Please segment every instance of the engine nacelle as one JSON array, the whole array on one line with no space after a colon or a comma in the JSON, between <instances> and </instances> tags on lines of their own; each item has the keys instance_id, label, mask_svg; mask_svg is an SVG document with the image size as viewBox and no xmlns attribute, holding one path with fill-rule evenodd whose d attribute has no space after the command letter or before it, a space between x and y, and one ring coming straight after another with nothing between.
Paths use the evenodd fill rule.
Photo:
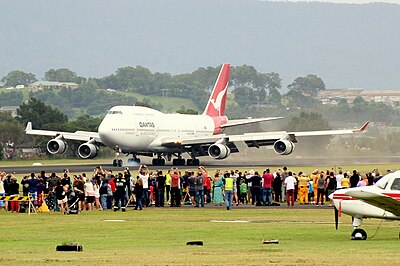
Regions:
<instances>
[{"instance_id":1,"label":"engine nacelle","mask_svg":"<svg viewBox=\"0 0 400 266\"><path fill-rule=\"evenodd\" d=\"M67 149L68 146L66 142L63 140L59 138L56 138L49 141L48 141L47 145L47 149L49 153L54 154L60 154L64 153Z\"/></svg>"},{"instance_id":2,"label":"engine nacelle","mask_svg":"<svg viewBox=\"0 0 400 266\"><path fill-rule=\"evenodd\" d=\"M216 159L223 159L227 158L230 154L231 153L230 148L223 144L212 144L208 149L208 153L211 158Z\"/></svg>"},{"instance_id":3,"label":"engine nacelle","mask_svg":"<svg viewBox=\"0 0 400 266\"><path fill-rule=\"evenodd\" d=\"M91 159L97 156L99 149L99 147L94 144L90 143L82 143L78 148L78 156L79 154L80 158L87 159Z\"/></svg>"},{"instance_id":4,"label":"engine nacelle","mask_svg":"<svg viewBox=\"0 0 400 266\"><path fill-rule=\"evenodd\" d=\"M288 140L279 140L274 143L274 149L277 154L282 155L288 155L292 153L295 147L294 143Z\"/></svg>"}]
</instances>

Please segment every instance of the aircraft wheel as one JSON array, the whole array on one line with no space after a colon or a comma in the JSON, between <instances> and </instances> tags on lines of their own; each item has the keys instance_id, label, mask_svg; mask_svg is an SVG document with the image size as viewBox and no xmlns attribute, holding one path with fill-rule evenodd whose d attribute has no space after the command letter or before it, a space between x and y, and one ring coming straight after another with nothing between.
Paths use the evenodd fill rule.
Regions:
<instances>
[{"instance_id":1,"label":"aircraft wheel","mask_svg":"<svg viewBox=\"0 0 400 266\"><path fill-rule=\"evenodd\" d=\"M123 162L120 158L117 162L117 165L118 167L122 167L123 163Z\"/></svg>"},{"instance_id":2,"label":"aircraft wheel","mask_svg":"<svg viewBox=\"0 0 400 266\"><path fill-rule=\"evenodd\" d=\"M193 162L194 167L195 166L199 166L200 164L200 163L199 159L194 159Z\"/></svg>"},{"instance_id":3,"label":"aircraft wheel","mask_svg":"<svg viewBox=\"0 0 400 266\"><path fill-rule=\"evenodd\" d=\"M118 165L118 160L116 159L114 159L112 164L113 164L114 167L117 167Z\"/></svg>"},{"instance_id":4,"label":"aircraft wheel","mask_svg":"<svg viewBox=\"0 0 400 266\"><path fill-rule=\"evenodd\" d=\"M186 165L189 166L193 165L193 160L191 159L187 159L187 161Z\"/></svg>"},{"instance_id":5,"label":"aircraft wheel","mask_svg":"<svg viewBox=\"0 0 400 266\"><path fill-rule=\"evenodd\" d=\"M179 165L178 164L178 159L173 159L172 162L173 166Z\"/></svg>"},{"instance_id":6,"label":"aircraft wheel","mask_svg":"<svg viewBox=\"0 0 400 266\"><path fill-rule=\"evenodd\" d=\"M159 162L160 160L160 164L158 165L164 166L165 164L165 159L160 159Z\"/></svg>"},{"instance_id":7,"label":"aircraft wheel","mask_svg":"<svg viewBox=\"0 0 400 266\"><path fill-rule=\"evenodd\" d=\"M365 230L361 229L355 229L352 234L351 236L351 240L366 240L367 238L367 234Z\"/></svg>"},{"instance_id":8,"label":"aircraft wheel","mask_svg":"<svg viewBox=\"0 0 400 266\"><path fill-rule=\"evenodd\" d=\"M158 160L154 158L152 160L152 165L154 166L158 165Z\"/></svg>"},{"instance_id":9,"label":"aircraft wheel","mask_svg":"<svg viewBox=\"0 0 400 266\"><path fill-rule=\"evenodd\" d=\"M179 159L179 164L180 166L184 166L185 164L185 159Z\"/></svg>"}]
</instances>

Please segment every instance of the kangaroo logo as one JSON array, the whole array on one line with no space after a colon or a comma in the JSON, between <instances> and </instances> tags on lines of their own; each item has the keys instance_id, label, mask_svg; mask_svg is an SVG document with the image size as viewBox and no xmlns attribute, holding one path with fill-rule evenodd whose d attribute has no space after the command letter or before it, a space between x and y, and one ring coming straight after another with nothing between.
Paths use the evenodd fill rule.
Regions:
<instances>
[{"instance_id":1,"label":"kangaroo logo","mask_svg":"<svg viewBox=\"0 0 400 266\"><path fill-rule=\"evenodd\" d=\"M213 99L210 100L210 102L213 106L218 112L219 117L221 114L221 104L224 96L227 90L227 86L226 85L225 89L219 92L215 100Z\"/></svg>"}]
</instances>

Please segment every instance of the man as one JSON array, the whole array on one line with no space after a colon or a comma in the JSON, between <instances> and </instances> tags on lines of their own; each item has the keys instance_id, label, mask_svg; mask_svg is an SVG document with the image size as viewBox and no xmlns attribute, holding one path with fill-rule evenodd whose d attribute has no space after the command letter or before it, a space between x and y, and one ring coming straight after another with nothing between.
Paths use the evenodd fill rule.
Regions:
<instances>
[{"instance_id":1,"label":"man","mask_svg":"<svg viewBox=\"0 0 400 266\"><path fill-rule=\"evenodd\" d=\"M357 187L358 182L360 181L360 177L355 169L354 171L353 169L353 174L350 178L350 185L351 189L353 187Z\"/></svg>"},{"instance_id":2,"label":"man","mask_svg":"<svg viewBox=\"0 0 400 266\"><path fill-rule=\"evenodd\" d=\"M308 204L308 183L310 179L305 175L307 174L302 173L298 179L299 187L298 186L299 203L302 204Z\"/></svg>"},{"instance_id":3,"label":"man","mask_svg":"<svg viewBox=\"0 0 400 266\"><path fill-rule=\"evenodd\" d=\"M270 169L268 168L267 168L263 175L263 205L266 206L270 206L272 202L272 185L274 180L274 176L270 173Z\"/></svg>"},{"instance_id":4,"label":"man","mask_svg":"<svg viewBox=\"0 0 400 266\"><path fill-rule=\"evenodd\" d=\"M192 207L193 206L195 205L195 195L196 191L195 186L195 178L194 173L190 172L189 171L188 184L188 191L190 198Z\"/></svg>"},{"instance_id":5,"label":"man","mask_svg":"<svg viewBox=\"0 0 400 266\"><path fill-rule=\"evenodd\" d=\"M59 207L56 195L55 190L57 186L58 182L62 181L61 180L55 173L52 173L48 181L49 200L51 200L53 208L51 209L56 212L60 211L59 210Z\"/></svg>"},{"instance_id":6,"label":"man","mask_svg":"<svg viewBox=\"0 0 400 266\"><path fill-rule=\"evenodd\" d=\"M146 165L140 165L138 172L139 172L138 177L142 179L143 185L143 203L148 207L150 206L149 195L149 170Z\"/></svg>"},{"instance_id":7,"label":"man","mask_svg":"<svg viewBox=\"0 0 400 266\"><path fill-rule=\"evenodd\" d=\"M204 186L204 178L202 174L201 168L199 166L199 170L197 175L195 179L195 200L196 204L195 207L199 207L200 202L201 203L201 207L204 207L204 190L203 192Z\"/></svg>"},{"instance_id":8,"label":"man","mask_svg":"<svg viewBox=\"0 0 400 266\"><path fill-rule=\"evenodd\" d=\"M211 181L209 176L208 173L204 167L205 166L200 166L199 168L202 173L203 179L204 184L203 182L204 199L205 203L207 203L211 202Z\"/></svg>"},{"instance_id":9,"label":"man","mask_svg":"<svg viewBox=\"0 0 400 266\"><path fill-rule=\"evenodd\" d=\"M114 212L115 212L121 208L122 212L124 212L126 211L125 207L126 203L125 201L126 197L126 191L127 183L125 178L122 173L118 173L118 175L115 180L115 185L116 189L114 195L115 193Z\"/></svg>"},{"instance_id":10,"label":"man","mask_svg":"<svg viewBox=\"0 0 400 266\"><path fill-rule=\"evenodd\" d=\"M281 175L281 181L282 179L281 186L281 202L284 202L286 191L285 184L285 180L288 176L287 167L285 166L284 165L283 170L280 175Z\"/></svg>"},{"instance_id":11,"label":"man","mask_svg":"<svg viewBox=\"0 0 400 266\"><path fill-rule=\"evenodd\" d=\"M234 183L233 185L233 180L230 175L230 173L226 173L225 176L225 184L224 188L225 194L225 198L226 206L227 210L231 210L232 208L233 189Z\"/></svg>"},{"instance_id":12,"label":"man","mask_svg":"<svg viewBox=\"0 0 400 266\"><path fill-rule=\"evenodd\" d=\"M175 168L171 176L171 182L170 180L171 186L171 203L170 207L180 207L180 199L181 201L180 192L180 177L179 172L177 168Z\"/></svg>"},{"instance_id":13,"label":"man","mask_svg":"<svg viewBox=\"0 0 400 266\"><path fill-rule=\"evenodd\" d=\"M252 204L253 206L256 201L256 206L260 206L261 204L261 183L262 179L257 170L255 172L252 178L251 176L252 190Z\"/></svg>"},{"instance_id":14,"label":"man","mask_svg":"<svg viewBox=\"0 0 400 266\"><path fill-rule=\"evenodd\" d=\"M339 170L339 172L336 176L336 180L337 184L336 185L336 189L342 189L342 185L341 184L342 180L344 177L342 170Z\"/></svg>"},{"instance_id":15,"label":"man","mask_svg":"<svg viewBox=\"0 0 400 266\"><path fill-rule=\"evenodd\" d=\"M36 206L37 196L37 186L39 183L40 182L39 179L37 179L34 173L31 173L31 177L32 178L28 179L27 183L29 186L28 188L29 192L29 196L31 196L34 200Z\"/></svg>"},{"instance_id":16,"label":"man","mask_svg":"<svg viewBox=\"0 0 400 266\"><path fill-rule=\"evenodd\" d=\"M156 183L157 192L156 203L156 207L164 207L164 203L165 197L164 198L165 186L166 178L163 174L161 170L157 172Z\"/></svg>"},{"instance_id":17,"label":"man","mask_svg":"<svg viewBox=\"0 0 400 266\"><path fill-rule=\"evenodd\" d=\"M289 171L288 174L289 175L285 178L284 183L286 187L287 197L287 204L288 208L290 206L294 207L294 200L295 202L294 196L294 192L295 186L297 182L295 178L292 176L292 172Z\"/></svg>"}]
</instances>

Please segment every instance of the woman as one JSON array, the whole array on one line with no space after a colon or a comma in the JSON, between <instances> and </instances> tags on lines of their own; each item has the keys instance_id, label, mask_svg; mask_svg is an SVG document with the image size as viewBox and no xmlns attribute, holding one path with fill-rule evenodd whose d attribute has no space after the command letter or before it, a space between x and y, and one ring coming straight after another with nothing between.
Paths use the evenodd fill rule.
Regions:
<instances>
[{"instance_id":1,"label":"woman","mask_svg":"<svg viewBox=\"0 0 400 266\"><path fill-rule=\"evenodd\" d=\"M56 189L55 189L57 201L60 208L62 214L68 214L69 210L68 205L67 195L68 189L68 185L62 186L64 185L60 182L62 181L58 181Z\"/></svg>"},{"instance_id":2,"label":"woman","mask_svg":"<svg viewBox=\"0 0 400 266\"><path fill-rule=\"evenodd\" d=\"M213 198L213 202L220 206L222 206L222 203L224 203L224 199L222 191L222 189L224 185L222 179L217 172L214 177L214 189Z\"/></svg>"},{"instance_id":3,"label":"woman","mask_svg":"<svg viewBox=\"0 0 400 266\"><path fill-rule=\"evenodd\" d=\"M316 202L317 206L324 205L324 198L326 183L325 179L324 174L325 173L321 172L317 181L317 200Z\"/></svg>"},{"instance_id":4,"label":"woman","mask_svg":"<svg viewBox=\"0 0 400 266\"><path fill-rule=\"evenodd\" d=\"M143 188L143 181L141 177L139 177L135 185L134 191L136 196L136 205L134 209L135 210L142 210L142 206Z\"/></svg>"},{"instance_id":5,"label":"woman","mask_svg":"<svg viewBox=\"0 0 400 266\"><path fill-rule=\"evenodd\" d=\"M0 173L0 196L5 196L5 191L3 179L5 179L5 177L4 173ZM0 201L0 209L1 209L5 208L4 201Z\"/></svg>"},{"instance_id":6,"label":"woman","mask_svg":"<svg viewBox=\"0 0 400 266\"><path fill-rule=\"evenodd\" d=\"M11 177L10 183L8 187L8 195L13 196L19 196L19 185L17 182L17 178L13 177ZM12 201L10 202L11 212L19 212L19 202L17 201Z\"/></svg>"},{"instance_id":7,"label":"woman","mask_svg":"<svg viewBox=\"0 0 400 266\"><path fill-rule=\"evenodd\" d=\"M95 193L93 183L89 180L84 184L85 194L87 206L86 206L88 211L93 210L94 208L94 203Z\"/></svg>"},{"instance_id":8,"label":"woman","mask_svg":"<svg viewBox=\"0 0 400 266\"><path fill-rule=\"evenodd\" d=\"M97 179L94 179L93 182L94 193L95 203L96 210L101 210L100 201L100 188L97 182L98 182Z\"/></svg>"}]
</instances>

